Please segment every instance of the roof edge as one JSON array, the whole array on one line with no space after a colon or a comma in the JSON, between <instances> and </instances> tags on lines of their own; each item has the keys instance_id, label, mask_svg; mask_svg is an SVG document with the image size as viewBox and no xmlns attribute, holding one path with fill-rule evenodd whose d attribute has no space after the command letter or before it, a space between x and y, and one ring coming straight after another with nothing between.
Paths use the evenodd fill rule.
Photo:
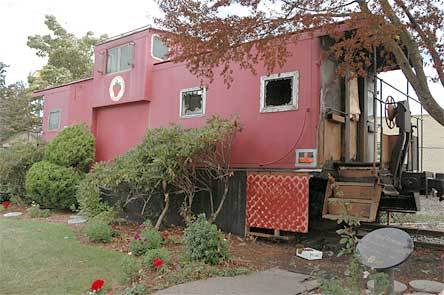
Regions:
<instances>
[{"instance_id":1,"label":"roof edge","mask_svg":"<svg viewBox=\"0 0 444 295\"><path fill-rule=\"evenodd\" d=\"M35 91L33 93L34 96L39 96L43 94L48 91L55 89L60 88L87 81L92 80L93 80L93 77L89 77L83 79L77 80L63 84L55 86L51 86L47 88L41 90Z\"/></svg>"},{"instance_id":2,"label":"roof edge","mask_svg":"<svg viewBox=\"0 0 444 295\"><path fill-rule=\"evenodd\" d=\"M95 46L99 46L116 40L133 35L144 31L148 31L150 30L160 32L165 32L165 31L155 28L149 25L145 26L143 26L126 32L113 36L110 37L102 41L98 42Z\"/></svg>"}]
</instances>

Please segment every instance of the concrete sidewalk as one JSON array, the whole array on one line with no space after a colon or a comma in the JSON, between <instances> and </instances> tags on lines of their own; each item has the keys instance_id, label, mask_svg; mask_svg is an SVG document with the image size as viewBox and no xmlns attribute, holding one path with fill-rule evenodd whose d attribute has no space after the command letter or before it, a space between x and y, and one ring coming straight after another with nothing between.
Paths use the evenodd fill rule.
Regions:
<instances>
[{"instance_id":1,"label":"concrete sidewalk","mask_svg":"<svg viewBox=\"0 0 444 295\"><path fill-rule=\"evenodd\" d=\"M298 295L316 288L320 285L309 276L279 269L270 269L270 270L234 277L221 277L211 278L206 280L196 281L179 285L160 291L154 294L161 295L176 295L180 294L187 295L269 295Z\"/></svg>"}]
</instances>

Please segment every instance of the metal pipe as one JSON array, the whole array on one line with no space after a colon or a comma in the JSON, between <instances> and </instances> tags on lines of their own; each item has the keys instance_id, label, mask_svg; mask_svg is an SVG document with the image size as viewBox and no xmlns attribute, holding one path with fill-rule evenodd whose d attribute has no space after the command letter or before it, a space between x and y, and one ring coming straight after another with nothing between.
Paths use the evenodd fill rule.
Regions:
<instances>
[{"instance_id":1,"label":"metal pipe","mask_svg":"<svg viewBox=\"0 0 444 295\"><path fill-rule=\"evenodd\" d=\"M381 81L388 86L400 93L406 96L413 101L414 101L420 104L420 101L409 95L407 95L402 91L390 84L382 79L378 77L376 78Z\"/></svg>"},{"instance_id":2,"label":"metal pipe","mask_svg":"<svg viewBox=\"0 0 444 295\"><path fill-rule=\"evenodd\" d=\"M423 169L423 153L424 145L423 147L424 142L423 137L423 131L424 131L423 127L424 123L423 118L423 107L421 103L421 170L420 170L422 173Z\"/></svg>"},{"instance_id":3,"label":"metal pipe","mask_svg":"<svg viewBox=\"0 0 444 295\"><path fill-rule=\"evenodd\" d=\"M373 64L374 78L373 105L373 121L374 125L373 132L374 135L373 144L374 151L373 156L373 166L375 172L376 170L376 163L377 145L376 141L377 139L376 135L377 127L377 106L376 102L377 98L377 58L376 47L374 47L373 58Z\"/></svg>"},{"instance_id":4,"label":"metal pipe","mask_svg":"<svg viewBox=\"0 0 444 295\"><path fill-rule=\"evenodd\" d=\"M416 126L417 138L416 143L417 147L416 158L416 170L419 171L420 163L419 144L419 118L416 118L417 123ZM422 124L422 121L421 122Z\"/></svg>"},{"instance_id":5,"label":"metal pipe","mask_svg":"<svg viewBox=\"0 0 444 295\"><path fill-rule=\"evenodd\" d=\"M382 166L383 160L382 156L383 154L383 108L382 97L383 99L382 85L383 85L381 81L380 82L380 97L381 99L379 103L380 103L380 152L380 169L382 169L383 165Z\"/></svg>"}]
</instances>

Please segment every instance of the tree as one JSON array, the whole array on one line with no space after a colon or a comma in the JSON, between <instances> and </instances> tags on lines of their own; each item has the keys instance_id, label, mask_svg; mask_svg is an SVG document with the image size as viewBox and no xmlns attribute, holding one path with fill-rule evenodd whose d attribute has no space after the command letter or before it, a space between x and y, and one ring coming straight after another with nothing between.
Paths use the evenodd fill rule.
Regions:
<instances>
[{"instance_id":1,"label":"tree","mask_svg":"<svg viewBox=\"0 0 444 295\"><path fill-rule=\"evenodd\" d=\"M232 66L236 65L254 72L254 65L263 62L270 73L276 66L282 66L289 55L286 44L298 38L298 31L322 30L335 38L335 43L330 49L339 62L338 73L344 75L346 70L364 77L372 66L372 56L375 51L387 57L393 56L396 62L414 89L425 110L442 125L444 125L444 110L433 96L429 88L425 67L429 66L433 67L433 80L440 81L444 88L444 4L442 0L297 0L239 0L195 1L166 0L157 2L165 16L161 19L157 19L157 23L168 32L162 36L171 49L170 55L177 62L185 62L192 73L202 78L212 80L215 69L219 69L226 83L232 82ZM239 11L249 11L243 15L235 14Z\"/></svg>"},{"instance_id":2,"label":"tree","mask_svg":"<svg viewBox=\"0 0 444 295\"><path fill-rule=\"evenodd\" d=\"M41 105L38 100L32 97L30 92L21 81L7 86L5 80L7 66L3 63L0 62L0 142L16 134L23 132L36 134L41 126L41 120L40 115Z\"/></svg>"},{"instance_id":3,"label":"tree","mask_svg":"<svg viewBox=\"0 0 444 295\"><path fill-rule=\"evenodd\" d=\"M79 38L62 27L53 15L45 15L45 23L51 34L29 36L27 44L29 47L36 50L36 55L43 58L47 58L47 64L34 75L29 77L29 82L33 90L41 89L50 86L54 86L91 76L93 65L93 53L94 45L101 40L106 39L106 34L96 38L93 32L87 32L83 37Z\"/></svg>"},{"instance_id":4,"label":"tree","mask_svg":"<svg viewBox=\"0 0 444 295\"><path fill-rule=\"evenodd\" d=\"M0 62L0 89L3 89L5 87L6 83L6 71L7 65L2 62Z\"/></svg>"}]
</instances>

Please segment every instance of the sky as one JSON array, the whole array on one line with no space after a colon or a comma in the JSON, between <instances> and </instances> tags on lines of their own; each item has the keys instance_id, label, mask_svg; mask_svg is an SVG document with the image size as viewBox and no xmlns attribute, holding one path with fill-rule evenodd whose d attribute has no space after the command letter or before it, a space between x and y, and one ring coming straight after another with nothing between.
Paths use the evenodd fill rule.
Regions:
<instances>
[{"instance_id":1,"label":"sky","mask_svg":"<svg viewBox=\"0 0 444 295\"><path fill-rule=\"evenodd\" d=\"M26 46L28 36L38 34L44 34L48 32L44 22L44 15L49 14L55 15L58 20L68 31L80 36L84 35L88 31L92 31L98 36L104 33L111 37L152 23L153 17L161 14L154 0L127 0L123 1L111 0L78 0L74 1L58 0L0 0L0 34L2 41L0 48L0 61L9 65L7 77L7 83L13 83L20 80L25 81L29 73L36 71L44 64L45 60L35 55L35 51ZM406 80L400 71L395 71L379 75L384 79L401 89L406 90ZM431 90L436 99L444 106L444 88L438 83L430 83ZM402 100L401 96L394 91L389 91L385 88L384 97L390 94L394 96L396 100ZM413 113L419 114L420 110L419 105L412 105Z\"/></svg>"},{"instance_id":2,"label":"sky","mask_svg":"<svg viewBox=\"0 0 444 295\"><path fill-rule=\"evenodd\" d=\"M0 0L0 35L2 39L0 47L0 61L9 65L7 77L7 83L13 83L19 80L26 80L29 73L39 69L46 62L41 58L36 56L35 51L27 47L26 43L28 35L43 34L48 32L44 22L45 14L53 14L68 31L80 36L84 35L88 31L93 31L96 35L107 34L111 36L120 34L150 24L154 16L159 14L160 12L153 0L127 0L123 1L109 0L77 0L73 1L59 0Z\"/></svg>"}]
</instances>

